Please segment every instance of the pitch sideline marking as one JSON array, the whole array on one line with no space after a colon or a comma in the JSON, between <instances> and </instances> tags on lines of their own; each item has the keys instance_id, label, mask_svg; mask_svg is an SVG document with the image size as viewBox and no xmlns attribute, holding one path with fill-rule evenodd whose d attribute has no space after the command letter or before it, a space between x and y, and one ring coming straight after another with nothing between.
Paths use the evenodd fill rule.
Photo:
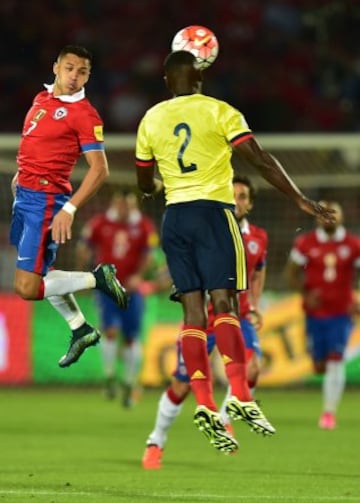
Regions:
<instances>
[{"instance_id":1,"label":"pitch sideline marking","mask_svg":"<svg viewBox=\"0 0 360 503\"><path fill-rule=\"evenodd\" d=\"M26 490L12 490L0 489L0 495L30 495L69 496L97 496L101 493L105 497L105 493L96 492L76 491ZM199 500L203 501L204 498L211 500L223 500L228 499L229 496L200 494L196 495L182 494L169 494L145 493L133 493L133 496L153 497L158 498L178 499L181 498L185 500ZM233 495L232 500L258 500L267 500L271 499L282 500L289 499L289 496L271 495ZM360 496L342 496L312 496L312 501L360 501ZM309 496L290 496L293 499L308 501ZM119 493L118 497L129 497L129 494L123 494ZM109 496L114 494L115 491L109 491Z\"/></svg>"}]
</instances>

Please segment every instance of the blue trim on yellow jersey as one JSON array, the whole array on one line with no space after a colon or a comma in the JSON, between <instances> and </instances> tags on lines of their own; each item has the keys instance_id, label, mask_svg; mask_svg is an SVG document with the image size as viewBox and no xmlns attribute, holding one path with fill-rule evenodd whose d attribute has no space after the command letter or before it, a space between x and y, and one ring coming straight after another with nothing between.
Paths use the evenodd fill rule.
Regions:
<instances>
[{"instance_id":1,"label":"blue trim on yellow jersey","mask_svg":"<svg viewBox=\"0 0 360 503\"><path fill-rule=\"evenodd\" d=\"M104 144L102 143L89 143L91 144L87 144L81 145L81 148L82 152L95 151L93 150L99 151L103 151L104 149Z\"/></svg>"}]
</instances>

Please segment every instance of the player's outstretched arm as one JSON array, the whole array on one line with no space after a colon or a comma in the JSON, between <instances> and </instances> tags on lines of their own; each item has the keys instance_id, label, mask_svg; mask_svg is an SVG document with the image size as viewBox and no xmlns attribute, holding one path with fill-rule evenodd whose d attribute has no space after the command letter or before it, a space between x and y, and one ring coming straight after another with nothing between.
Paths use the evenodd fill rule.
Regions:
<instances>
[{"instance_id":1,"label":"player's outstretched arm","mask_svg":"<svg viewBox=\"0 0 360 503\"><path fill-rule=\"evenodd\" d=\"M303 211L311 215L319 217L326 221L333 221L333 210L323 207L321 204L306 197L290 177L277 159L262 148L254 138L250 139L234 147L235 152L250 163L258 171L260 175L272 185L292 199L298 206Z\"/></svg>"},{"instance_id":2,"label":"player's outstretched arm","mask_svg":"<svg viewBox=\"0 0 360 503\"><path fill-rule=\"evenodd\" d=\"M82 206L90 199L94 196L103 184L106 178L109 174L109 170L106 155L103 151L94 150L86 153L85 157L88 164L89 168L78 189L73 195L70 202L78 208Z\"/></svg>"}]
</instances>

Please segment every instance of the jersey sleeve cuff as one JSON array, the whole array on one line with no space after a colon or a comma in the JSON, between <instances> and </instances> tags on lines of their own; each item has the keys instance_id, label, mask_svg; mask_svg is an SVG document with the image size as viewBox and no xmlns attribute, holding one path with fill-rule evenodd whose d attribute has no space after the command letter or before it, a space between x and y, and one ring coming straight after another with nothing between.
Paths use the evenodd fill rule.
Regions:
<instances>
[{"instance_id":1,"label":"jersey sleeve cuff","mask_svg":"<svg viewBox=\"0 0 360 503\"><path fill-rule=\"evenodd\" d=\"M103 151L104 149L104 144L102 143L96 143L98 142L94 143L85 144L81 145L81 151L85 153L85 152L94 151Z\"/></svg>"},{"instance_id":2,"label":"jersey sleeve cuff","mask_svg":"<svg viewBox=\"0 0 360 503\"><path fill-rule=\"evenodd\" d=\"M238 135L231 139L230 143L234 146L238 145L243 142L253 137L253 133L251 131L247 131Z\"/></svg>"},{"instance_id":3,"label":"jersey sleeve cuff","mask_svg":"<svg viewBox=\"0 0 360 503\"><path fill-rule=\"evenodd\" d=\"M154 159L148 160L144 160L137 158L136 158L135 162L136 166L141 167L151 167L154 165L155 161Z\"/></svg>"}]
</instances>

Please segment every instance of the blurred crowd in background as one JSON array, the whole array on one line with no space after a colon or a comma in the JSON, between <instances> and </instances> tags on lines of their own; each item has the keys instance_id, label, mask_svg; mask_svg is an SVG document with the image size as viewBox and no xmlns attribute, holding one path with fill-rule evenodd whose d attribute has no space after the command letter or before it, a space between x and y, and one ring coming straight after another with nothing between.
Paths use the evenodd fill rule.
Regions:
<instances>
[{"instance_id":1,"label":"blurred crowd in background","mask_svg":"<svg viewBox=\"0 0 360 503\"><path fill-rule=\"evenodd\" d=\"M52 82L52 64L63 45L74 43L85 45L94 54L94 70L87 88L87 93L102 115L108 132L135 132L139 119L147 107L168 96L162 78L162 63L170 49L171 40L178 30L190 24L203 24L214 31L220 43L220 51L217 61L206 72L205 93L227 100L243 112L253 130L259 132L356 131L360 130L360 3L356 0L196 0L51 0L33 0L29 3L18 0L0 0L0 38L1 44L0 87L2 98L0 108L2 132L20 132L24 115L33 97L41 88L42 82Z\"/></svg>"}]
</instances>

